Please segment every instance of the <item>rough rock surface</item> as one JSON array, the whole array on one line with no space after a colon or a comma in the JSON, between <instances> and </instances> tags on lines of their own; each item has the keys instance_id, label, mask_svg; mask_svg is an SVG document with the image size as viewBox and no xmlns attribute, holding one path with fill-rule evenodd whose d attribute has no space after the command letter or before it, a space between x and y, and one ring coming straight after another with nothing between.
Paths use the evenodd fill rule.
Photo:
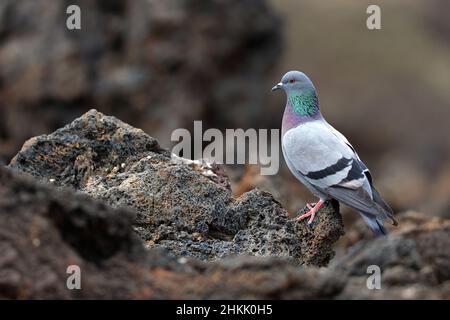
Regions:
<instances>
[{"instance_id":1,"label":"rough rock surface","mask_svg":"<svg viewBox=\"0 0 450 320\"><path fill-rule=\"evenodd\" d=\"M252 190L233 200L228 183L220 170L205 163L170 158L168 152L160 148L156 140L112 117L107 117L93 110L53 134L31 139L11 162L9 169L0 166L0 298L169 298L174 299L219 298L264 298L297 299L332 298L341 299L413 299L450 299L450 221L445 218L428 218L420 213L408 212L399 216L400 226L388 236L372 239L363 234L346 249L347 253L332 261L327 268L320 269L306 265L325 266L334 254L331 247L342 232L342 223L335 203L328 203L311 227L290 221L279 203L269 194L259 190ZM67 276L66 267L73 264L80 266L82 271L82 290L67 290L65 286ZM379 266L381 273L381 290L367 289L367 268L370 264Z\"/></svg>"},{"instance_id":2,"label":"rough rock surface","mask_svg":"<svg viewBox=\"0 0 450 320\"><path fill-rule=\"evenodd\" d=\"M343 272L347 275L349 280L345 289L341 294L345 298L409 299L450 299L450 293L450 227L450 220L438 217L428 218L422 214L411 212L406 212L398 217L402 223L401 228L388 236L369 240L362 240L351 247L348 253L341 258L334 261L330 266L330 270L338 270ZM371 265L379 266L382 272L381 283L387 290L359 290L367 281L367 267Z\"/></svg>"},{"instance_id":3,"label":"rough rock surface","mask_svg":"<svg viewBox=\"0 0 450 320\"><path fill-rule=\"evenodd\" d=\"M104 201L114 207L131 207L137 211L135 229L148 247L163 247L168 249L176 256L188 256L211 260L233 254L292 257L299 263L320 266L327 265L334 255L332 246L344 232L337 204L327 203L312 226L290 220L281 205L268 193L255 189L235 199L226 183L215 174L211 166L178 158L172 159L167 151L161 149L155 139L113 117L105 116L94 109L64 127L51 134L30 139L11 162L10 167L59 186L71 187Z\"/></svg>"},{"instance_id":4,"label":"rough rock surface","mask_svg":"<svg viewBox=\"0 0 450 320\"><path fill-rule=\"evenodd\" d=\"M0 166L0 294L0 298L43 299L47 298L70 299L112 298L135 299L241 299L258 298L262 299L391 298L398 299L427 298L450 299L448 241L449 221L441 219L426 222L423 215L416 214L403 217L411 222L408 228L400 234L357 245L343 258L326 269L321 270L298 266L290 259L271 257L257 257L245 256L229 257L212 262L203 262L195 259L175 258L165 251L153 248L145 250L142 242L132 230L133 212L125 209L114 209L85 195L76 194L69 190L62 191L52 186L36 182L28 176L23 176ZM382 290L367 290L365 272L367 265L376 263L382 267ZM67 275L66 270L69 265L79 265L82 274L81 290L66 290Z\"/></svg>"},{"instance_id":5,"label":"rough rock surface","mask_svg":"<svg viewBox=\"0 0 450 320\"><path fill-rule=\"evenodd\" d=\"M0 298L19 299L89 299L93 298L112 299L143 299L242 298L316 298L334 294L343 288L343 282L328 285L333 279L314 270L301 270L287 259L239 257L231 258L210 264L198 261L179 262L164 251L157 249L146 250L141 241L132 230L133 212L123 209L114 209L85 195L75 194L69 190L61 191L52 186L42 184L0 166L0 280ZM68 265L78 265L81 271L81 290L67 290L66 283L69 276L66 272Z\"/></svg>"},{"instance_id":6,"label":"rough rock surface","mask_svg":"<svg viewBox=\"0 0 450 320\"><path fill-rule=\"evenodd\" d=\"M128 296L138 291L140 280L146 280L139 270L139 263L144 270L165 263L165 259L144 259L147 254L140 244L138 237L129 230L133 215L127 210L113 210L107 205L91 200L87 196L75 195L71 192L56 192L54 188L38 184L30 179L18 177L8 170L0 167L0 245L2 253L0 257L0 298L69 298L102 297L105 293L110 297ZM82 290L67 290L65 285L67 277L66 270L69 265L77 265L81 268L83 277ZM135 281L118 281L122 278L127 279L134 278Z\"/></svg>"}]
</instances>

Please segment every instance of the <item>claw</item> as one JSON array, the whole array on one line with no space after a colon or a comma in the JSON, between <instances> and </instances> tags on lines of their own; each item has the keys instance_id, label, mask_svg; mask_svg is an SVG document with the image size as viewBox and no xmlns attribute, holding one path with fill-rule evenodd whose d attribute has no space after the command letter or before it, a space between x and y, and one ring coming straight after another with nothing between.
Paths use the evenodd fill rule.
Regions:
<instances>
[{"instance_id":1,"label":"claw","mask_svg":"<svg viewBox=\"0 0 450 320\"><path fill-rule=\"evenodd\" d=\"M316 213L314 210L311 215L310 219L309 219L307 224L310 225L313 221Z\"/></svg>"},{"instance_id":2,"label":"claw","mask_svg":"<svg viewBox=\"0 0 450 320\"><path fill-rule=\"evenodd\" d=\"M308 225L310 225L313 221L315 217L315 214L319 211L322 206L324 202L325 201L319 200L316 204L310 203L312 204L308 203L306 205L309 210L308 212L296 218L298 219L295 220L300 221L308 217L310 217L310 219L308 221Z\"/></svg>"},{"instance_id":3,"label":"claw","mask_svg":"<svg viewBox=\"0 0 450 320\"><path fill-rule=\"evenodd\" d=\"M312 215L312 210L311 210L306 213L296 218L297 221L300 221Z\"/></svg>"}]
</instances>

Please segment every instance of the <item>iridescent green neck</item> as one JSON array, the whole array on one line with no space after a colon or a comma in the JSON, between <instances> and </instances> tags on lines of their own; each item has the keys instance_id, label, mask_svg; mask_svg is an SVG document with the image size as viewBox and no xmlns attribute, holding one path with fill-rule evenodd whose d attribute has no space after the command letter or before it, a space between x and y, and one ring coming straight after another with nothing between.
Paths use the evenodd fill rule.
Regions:
<instances>
[{"instance_id":1,"label":"iridescent green neck","mask_svg":"<svg viewBox=\"0 0 450 320\"><path fill-rule=\"evenodd\" d=\"M288 102L292 108L293 112L297 115L303 117L310 117L315 115L319 112L319 108L318 99L315 90L311 89L312 90L308 90L301 92L292 92L288 94Z\"/></svg>"}]
</instances>

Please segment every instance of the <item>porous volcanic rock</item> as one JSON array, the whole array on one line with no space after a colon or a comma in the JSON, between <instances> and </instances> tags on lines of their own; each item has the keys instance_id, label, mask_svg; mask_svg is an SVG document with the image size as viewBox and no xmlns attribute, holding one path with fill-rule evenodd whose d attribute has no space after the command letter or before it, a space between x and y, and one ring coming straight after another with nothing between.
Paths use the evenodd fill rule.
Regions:
<instances>
[{"instance_id":1,"label":"porous volcanic rock","mask_svg":"<svg viewBox=\"0 0 450 320\"><path fill-rule=\"evenodd\" d=\"M400 227L387 237L381 237L374 239L364 239L353 245L343 257L334 261L329 267L330 271L337 270L345 273L348 277L348 282L345 289L341 294L342 298L351 299L355 298L372 299L450 299L450 234L450 220L436 216L431 218L416 212L406 212L397 217L401 222ZM368 276L367 266L379 266L381 273L381 290L364 290Z\"/></svg>"},{"instance_id":2,"label":"porous volcanic rock","mask_svg":"<svg viewBox=\"0 0 450 320\"><path fill-rule=\"evenodd\" d=\"M252 190L234 199L225 177L214 167L208 163L172 157L168 151L163 150L155 139L113 117L92 110L68 125L49 135L38 136L29 140L11 162L10 167L60 187L70 187L103 201L114 207L131 207L137 212L134 228L148 247L162 247L170 250L175 257L186 256L209 260L235 254L291 257L298 263L320 266L326 265L334 255L332 246L344 232L338 204L329 202L320 212L312 226L289 219L287 213L271 194L257 189Z\"/></svg>"},{"instance_id":3,"label":"porous volcanic rock","mask_svg":"<svg viewBox=\"0 0 450 320\"><path fill-rule=\"evenodd\" d=\"M164 250L154 248L145 250L142 242L132 229L134 211L113 208L89 197L69 190L59 190L53 186L44 184L0 166L0 299L185 299L216 298L315 298L335 295L344 288L343 276L337 282L329 275L313 270L300 270L291 259L241 256L210 263L189 259L185 261L175 258ZM81 290L69 290L66 284L71 273L67 273L68 266L79 266L81 273Z\"/></svg>"},{"instance_id":4,"label":"porous volcanic rock","mask_svg":"<svg viewBox=\"0 0 450 320\"><path fill-rule=\"evenodd\" d=\"M52 134L31 138L6 168L0 168L0 298L94 298L169 299L244 298L310 299L325 298L348 299L450 299L450 221L443 217L429 217L414 211L397 215L401 225L386 237L373 238L367 235L361 224L356 223L353 232L360 241L343 241L352 245L324 269L334 254L332 246L344 231L337 203L328 201L311 226L288 219L286 212L270 193L255 189L233 199L229 183L220 167L201 161L193 161L171 156L155 139L115 118L93 110ZM65 284L68 276L66 272L68 265L78 265L82 271L82 290L68 290ZM370 290L367 285L369 266L379 266L381 289Z\"/></svg>"}]
</instances>

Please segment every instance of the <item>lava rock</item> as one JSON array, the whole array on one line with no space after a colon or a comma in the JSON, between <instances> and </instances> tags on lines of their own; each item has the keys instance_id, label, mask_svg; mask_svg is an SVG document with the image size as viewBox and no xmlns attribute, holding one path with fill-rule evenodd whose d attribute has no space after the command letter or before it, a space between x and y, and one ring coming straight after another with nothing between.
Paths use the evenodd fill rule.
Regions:
<instances>
[{"instance_id":1,"label":"lava rock","mask_svg":"<svg viewBox=\"0 0 450 320\"><path fill-rule=\"evenodd\" d=\"M450 265L449 247L450 221L443 217L429 218L420 213L408 212L398 215L400 226L387 237L371 238L362 231L361 240L346 248L347 252L329 263L334 255L333 244L344 232L337 202L328 201L311 225L296 222L269 193L256 189L244 193L238 198L233 198L228 182L222 170L203 161L194 161L173 157L153 138L113 117L92 110L65 127L51 134L30 139L7 167L0 168L0 298L74 298L189 299L220 298L251 299L255 298L304 299L328 298L347 299L449 299ZM82 271L82 290L66 290L68 265L79 265ZM381 273L381 290L371 290L367 287L368 269L372 265L379 266Z\"/></svg>"},{"instance_id":2,"label":"lava rock","mask_svg":"<svg viewBox=\"0 0 450 320\"><path fill-rule=\"evenodd\" d=\"M234 200L228 184L217 178L216 169L206 163L171 157L169 152L162 149L155 139L113 117L106 116L96 111L92 110L52 134L31 138L11 162L10 167L61 187L70 187L103 201L114 207L128 207L136 210L135 230L149 247L163 247L168 249L176 256L188 256L211 260L234 254L245 254L261 256L278 256L294 258L298 263L322 266L326 265L334 255L332 245L344 233L338 207L328 204L322 209L315 224L311 226L288 219L287 213L271 194L255 189Z\"/></svg>"},{"instance_id":3,"label":"lava rock","mask_svg":"<svg viewBox=\"0 0 450 320\"><path fill-rule=\"evenodd\" d=\"M132 230L133 212L126 209L114 209L85 195L68 190L59 190L54 186L46 185L0 166L0 280L0 299L168 299L257 298L261 299L276 298L316 298L339 293L344 287L343 276L337 282L329 275L313 270L301 270L289 259L241 256L208 263L190 259L176 259L166 251L153 248L146 251L141 241ZM69 266L80 267L81 290L69 290L66 284L70 274L66 272Z\"/></svg>"},{"instance_id":4,"label":"lava rock","mask_svg":"<svg viewBox=\"0 0 450 320\"><path fill-rule=\"evenodd\" d=\"M349 281L339 297L347 299L359 298L366 299L448 299L450 295L450 256L448 248L450 244L450 220L438 217L429 218L422 214L407 211L398 217L401 222L400 228L388 236L374 239L365 239L352 246L344 256L336 260L329 266L330 270L338 270L345 273L348 277ZM364 290L368 276L367 269L370 265L379 267L381 272L381 287L388 290Z\"/></svg>"},{"instance_id":5,"label":"lava rock","mask_svg":"<svg viewBox=\"0 0 450 320\"><path fill-rule=\"evenodd\" d=\"M146 274L137 272L138 268L148 269L175 264L168 259L159 259L157 252L147 253L136 235L130 231L134 213L125 209L114 210L101 202L95 201L84 195L77 195L69 191L56 191L54 187L40 184L26 177L19 176L0 166L0 246L2 254L0 258L0 298L22 299L33 298L109 298L130 297L142 287L140 282L145 283ZM69 275L65 272L70 265L80 266L82 279L81 285L83 290L68 290L65 283ZM118 278L126 279L119 282Z\"/></svg>"}]
</instances>

